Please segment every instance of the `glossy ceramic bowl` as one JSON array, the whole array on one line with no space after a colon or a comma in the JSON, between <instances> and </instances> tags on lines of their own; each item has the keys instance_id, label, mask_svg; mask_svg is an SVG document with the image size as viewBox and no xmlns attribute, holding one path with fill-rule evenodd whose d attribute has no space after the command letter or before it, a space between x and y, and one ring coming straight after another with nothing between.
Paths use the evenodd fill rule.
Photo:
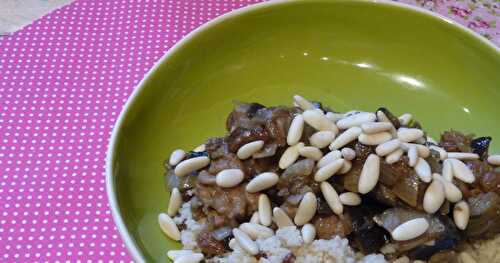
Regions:
<instances>
[{"instance_id":1,"label":"glossy ceramic bowl","mask_svg":"<svg viewBox=\"0 0 500 263\"><path fill-rule=\"evenodd\" d=\"M300 94L308 98L324 102L339 111L354 109L373 110L382 105L397 113L411 112L435 138L440 131L451 127L481 135L499 136L498 106L500 101L500 51L481 37L447 19L432 14L426 11L390 2L351 0L345 1L306 0L269 2L241 9L217 18L188 35L166 54L139 85L124 108L112 135L107 164L107 189L114 218L127 247L136 261L166 261L166 250L181 247L178 243L169 241L160 230L157 223L157 214L166 210L169 194L164 187L162 163L175 148L189 150L202 143L209 137L224 135L225 119L231 109L233 100L259 102L267 105L286 104L291 105L292 94ZM500 139L493 139L493 150L500 150Z\"/></svg>"}]
</instances>

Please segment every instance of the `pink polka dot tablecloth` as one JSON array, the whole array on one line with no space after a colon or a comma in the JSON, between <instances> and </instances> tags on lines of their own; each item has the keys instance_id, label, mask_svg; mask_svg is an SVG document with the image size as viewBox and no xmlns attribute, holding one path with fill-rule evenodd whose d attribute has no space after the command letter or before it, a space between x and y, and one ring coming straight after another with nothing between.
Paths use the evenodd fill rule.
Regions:
<instances>
[{"instance_id":1,"label":"pink polka dot tablecloth","mask_svg":"<svg viewBox=\"0 0 500 263\"><path fill-rule=\"evenodd\" d=\"M251 4L253 0L171 0L167 1L127 0L96 1L92 0L78 0L72 4L54 12L21 31L0 40L0 262L56 262L61 261L130 262L131 258L125 248L113 223L105 191L104 164L108 141L112 128L122 107L135 86L158 59L180 38L207 20L241 6ZM474 30L500 46L500 31L496 27L500 19L500 3L494 0L456 1L422 1L404 0L403 2L423 7L450 17Z\"/></svg>"}]
</instances>

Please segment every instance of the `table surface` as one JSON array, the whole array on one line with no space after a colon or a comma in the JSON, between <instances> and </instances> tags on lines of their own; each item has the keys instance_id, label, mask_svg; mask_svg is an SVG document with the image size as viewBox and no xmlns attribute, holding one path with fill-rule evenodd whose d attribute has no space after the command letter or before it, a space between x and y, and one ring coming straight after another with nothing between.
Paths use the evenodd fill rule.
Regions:
<instances>
[{"instance_id":1,"label":"table surface","mask_svg":"<svg viewBox=\"0 0 500 263\"><path fill-rule=\"evenodd\" d=\"M0 262L53 262L71 260L118 262L132 261L112 221L105 190L104 164L108 141L112 128L122 107L135 86L158 59L180 38L204 22L228 11L252 3L252 0L178 0L152 1L130 0L112 0L106 1L79 0L54 12L15 34L0 39L0 241ZM500 20L500 4L499 0L451 1L404 1L438 12L471 28L500 46L500 30L495 27Z\"/></svg>"}]
</instances>

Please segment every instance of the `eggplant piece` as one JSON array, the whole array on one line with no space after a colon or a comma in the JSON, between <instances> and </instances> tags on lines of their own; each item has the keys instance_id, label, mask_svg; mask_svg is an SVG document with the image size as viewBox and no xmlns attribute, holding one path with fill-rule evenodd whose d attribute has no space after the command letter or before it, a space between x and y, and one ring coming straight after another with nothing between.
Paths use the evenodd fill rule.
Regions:
<instances>
[{"instance_id":1,"label":"eggplant piece","mask_svg":"<svg viewBox=\"0 0 500 263\"><path fill-rule=\"evenodd\" d=\"M392 192L392 190L382 184L378 184L373 190L368 193L368 196L380 203L384 205L393 207L397 205L398 203L398 199L396 195Z\"/></svg>"},{"instance_id":2,"label":"eggplant piece","mask_svg":"<svg viewBox=\"0 0 500 263\"><path fill-rule=\"evenodd\" d=\"M206 151L211 160L217 159L221 157L230 153L228 145L225 138L220 137L217 137L213 138L209 138L205 144L206 148Z\"/></svg>"},{"instance_id":3,"label":"eggplant piece","mask_svg":"<svg viewBox=\"0 0 500 263\"><path fill-rule=\"evenodd\" d=\"M463 133L456 131L452 130L450 131L445 131L445 132L441 134L441 138L440 145L443 148L448 152L472 152L471 145L471 143L473 135L469 134L470 135L464 135Z\"/></svg>"},{"instance_id":4,"label":"eggplant piece","mask_svg":"<svg viewBox=\"0 0 500 263\"><path fill-rule=\"evenodd\" d=\"M352 231L350 216L344 215L336 216L338 215L331 215L324 217L315 217L313 224L314 224L316 231L318 239L330 239L337 235L343 237L349 235Z\"/></svg>"},{"instance_id":5,"label":"eggplant piece","mask_svg":"<svg viewBox=\"0 0 500 263\"><path fill-rule=\"evenodd\" d=\"M421 206L426 187L427 184L421 181L416 173L412 169L407 176L401 176L401 179L393 186L392 190L395 195L405 203L415 209L423 210Z\"/></svg>"},{"instance_id":6,"label":"eggplant piece","mask_svg":"<svg viewBox=\"0 0 500 263\"><path fill-rule=\"evenodd\" d=\"M170 191L174 188L178 188L179 191L184 194L189 190L194 188L197 182L198 174L196 171L188 174L188 175L180 177L175 175L174 170L175 169L169 169L166 174L164 178L165 180L165 186L168 191Z\"/></svg>"},{"instance_id":7,"label":"eggplant piece","mask_svg":"<svg viewBox=\"0 0 500 263\"><path fill-rule=\"evenodd\" d=\"M265 127L267 132L272 140L276 145L280 147L288 145L286 144L288 129L294 117L294 112L293 108L277 107L271 107L273 108L262 109L258 110L255 118L263 117L263 120L265 120Z\"/></svg>"},{"instance_id":8,"label":"eggplant piece","mask_svg":"<svg viewBox=\"0 0 500 263\"><path fill-rule=\"evenodd\" d=\"M246 175L248 174L243 163L235 154L231 153L231 154L224 155L223 157L211 161L208 170L209 173L215 175L219 173L221 171L227 169L240 169Z\"/></svg>"},{"instance_id":9,"label":"eggplant piece","mask_svg":"<svg viewBox=\"0 0 500 263\"><path fill-rule=\"evenodd\" d=\"M469 223L465 232L467 237L472 238L490 238L500 232L500 196L494 192L490 192L486 193L480 193L479 195L468 198L468 203L470 207L471 219L470 217Z\"/></svg>"},{"instance_id":10,"label":"eggplant piece","mask_svg":"<svg viewBox=\"0 0 500 263\"><path fill-rule=\"evenodd\" d=\"M346 212L350 217L352 221L352 226L353 232L348 236L352 240L352 244L365 254L376 253L383 247L390 238L389 233L375 223L372 218L374 215L383 211L383 207L363 202L363 206L351 207L346 208Z\"/></svg>"},{"instance_id":11,"label":"eggplant piece","mask_svg":"<svg viewBox=\"0 0 500 263\"><path fill-rule=\"evenodd\" d=\"M398 117L397 117L393 114L386 108L384 107L380 107L376 112L380 111L383 112L393 125L397 130L400 126L400 123Z\"/></svg>"},{"instance_id":12,"label":"eggplant piece","mask_svg":"<svg viewBox=\"0 0 500 263\"><path fill-rule=\"evenodd\" d=\"M448 250L456 248L461 239L460 233L453 223L449 217L443 216L437 216L437 218L442 224L444 228L439 233L436 239L432 243L432 245L424 244L417 246L406 254L412 259L427 260L430 262L434 262L430 260L436 260L440 258L439 254L443 254ZM433 261L436 262L448 262L446 261Z\"/></svg>"},{"instance_id":13,"label":"eggplant piece","mask_svg":"<svg viewBox=\"0 0 500 263\"><path fill-rule=\"evenodd\" d=\"M374 152L373 148L369 146L363 144L359 142L356 142L354 146L354 151L355 149L356 156L354 160L364 163L364 162L370 154Z\"/></svg>"},{"instance_id":14,"label":"eggplant piece","mask_svg":"<svg viewBox=\"0 0 500 263\"><path fill-rule=\"evenodd\" d=\"M257 126L258 127L246 128L242 127L238 127L234 128L226 139L230 152L236 153L240 147L247 143L255 141L260 140L267 142L271 140L270 136L267 131L263 127Z\"/></svg>"},{"instance_id":15,"label":"eggplant piece","mask_svg":"<svg viewBox=\"0 0 500 263\"><path fill-rule=\"evenodd\" d=\"M262 149L258 152L253 154L252 157L254 159L260 159L274 156L275 155L278 148L278 145L274 143L270 143L272 144L268 144L264 145L263 149Z\"/></svg>"},{"instance_id":16,"label":"eggplant piece","mask_svg":"<svg viewBox=\"0 0 500 263\"><path fill-rule=\"evenodd\" d=\"M438 253L433 255L429 260L428 263L459 263L457 255L458 254L454 251L451 250L447 251L442 251Z\"/></svg>"},{"instance_id":17,"label":"eggplant piece","mask_svg":"<svg viewBox=\"0 0 500 263\"><path fill-rule=\"evenodd\" d=\"M430 154L431 153L429 157L425 159L429 165L431 169L431 171L436 172L441 172L442 170L442 164L440 160L440 153L434 150L430 150Z\"/></svg>"},{"instance_id":18,"label":"eggplant piece","mask_svg":"<svg viewBox=\"0 0 500 263\"><path fill-rule=\"evenodd\" d=\"M481 160L483 160L487 157L488 153L488 149L492 138L488 136L486 137L479 137L471 141L470 146L472 148L473 152L479 155Z\"/></svg>"},{"instance_id":19,"label":"eggplant piece","mask_svg":"<svg viewBox=\"0 0 500 263\"><path fill-rule=\"evenodd\" d=\"M279 196L285 196L298 194L302 194L309 191L318 192L319 188L319 184L314 181L314 177L311 175L315 165L313 160L309 159L304 159L295 163L286 169L285 169L280 178L277 184L277 189L279 189Z\"/></svg>"},{"instance_id":20,"label":"eggplant piece","mask_svg":"<svg viewBox=\"0 0 500 263\"><path fill-rule=\"evenodd\" d=\"M495 174L493 167L485 159L484 161L478 160L468 160L463 162L468 166L474 176L477 180L473 184L469 185L469 186L473 192L477 187L483 189L480 192L489 192L496 188L496 178L491 177L491 173Z\"/></svg>"},{"instance_id":21,"label":"eggplant piece","mask_svg":"<svg viewBox=\"0 0 500 263\"><path fill-rule=\"evenodd\" d=\"M484 192L493 192L500 193L500 168L495 168L491 170L483 173L479 178L479 186L482 190Z\"/></svg>"},{"instance_id":22,"label":"eggplant piece","mask_svg":"<svg viewBox=\"0 0 500 263\"><path fill-rule=\"evenodd\" d=\"M389 232L391 232L402 223L417 218L425 218L429 223L429 228L424 234L414 239L406 241L395 241L392 243L396 246L398 253L407 252L408 250L407 256L413 259L427 259L437 252L454 248L460 240L460 235L454 224L447 216L437 215L430 215L424 212L401 208L391 208L374 217L375 222ZM434 241L432 245L428 245L428 241Z\"/></svg>"},{"instance_id":23,"label":"eggplant piece","mask_svg":"<svg viewBox=\"0 0 500 263\"><path fill-rule=\"evenodd\" d=\"M358 192L358 184L362 169L363 165L363 163L359 161L354 160L352 164L352 167L350 171L342 176L340 179L342 185L344 189L345 189L352 192Z\"/></svg>"},{"instance_id":24,"label":"eggplant piece","mask_svg":"<svg viewBox=\"0 0 500 263\"><path fill-rule=\"evenodd\" d=\"M327 202L322 198L318 196L316 199L317 199L317 212L316 210L317 215L322 216L328 216L333 215L333 212Z\"/></svg>"},{"instance_id":25,"label":"eggplant piece","mask_svg":"<svg viewBox=\"0 0 500 263\"><path fill-rule=\"evenodd\" d=\"M402 178L410 176L410 175L413 170L413 168L409 166L407 161L404 157L400 160L392 164L388 164L385 162L381 162L379 182L386 186L393 186Z\"/></svg>"},{"instance_id":26,"label":"eggplant piece","mask_svg":"<svg viewBox=\"0 0 500 263\"><path fill-rule=\"evenodd\" d=\"M256 124L251 121L259 109L266 108L262 105L257 103L244 103L236 102L235 107L228 117L226 121L226 128L228 132L232 132L239 127L250 127Z\"/></svg>"},{"instance_id":27,"label":"eggplant piece","mask_svg":"<svg viewBox=\"0 0 500 263\"><path fill-rule=\"evenodd\" d=\"M225 253L226 251L225 245L223 241L218 240L213 237L213 233L207 231L203 231L197 236L196 241L197 244L200 249L204 254L211 255L221 255Z\"/></svg>"}]
</instances>

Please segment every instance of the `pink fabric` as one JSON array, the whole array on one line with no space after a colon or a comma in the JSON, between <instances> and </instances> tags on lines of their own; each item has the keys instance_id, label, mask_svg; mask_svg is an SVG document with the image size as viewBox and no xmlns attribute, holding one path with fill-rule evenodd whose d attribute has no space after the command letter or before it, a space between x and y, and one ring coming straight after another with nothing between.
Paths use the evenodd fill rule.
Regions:
<instances>
[{"instance_id":1,"label":"pink fabric","mask_svg":"<svg viewBox=\"0 0 500 263\"><path fill-rule=\"evenodd\" d=\"M118 262L131 260L112 221L105 192L104 161L110 132L123 105L134 87L151 67L177 40L202 23L227 11L252 3L252 0L217 0L207 1L183 0L173 1L112 0L104 1L80 0L47 16L14 35L0 39L0 262L53 262L71 260ZM500 44L498 31L495 26L499 18L494 2L489 3L490 9L467 11L470 6L461 1L455 8L453 1L417 1L419 5L429 6L467 25ZM469 13L475 11L476 18Z\"/></svg>"}]
</instances>

